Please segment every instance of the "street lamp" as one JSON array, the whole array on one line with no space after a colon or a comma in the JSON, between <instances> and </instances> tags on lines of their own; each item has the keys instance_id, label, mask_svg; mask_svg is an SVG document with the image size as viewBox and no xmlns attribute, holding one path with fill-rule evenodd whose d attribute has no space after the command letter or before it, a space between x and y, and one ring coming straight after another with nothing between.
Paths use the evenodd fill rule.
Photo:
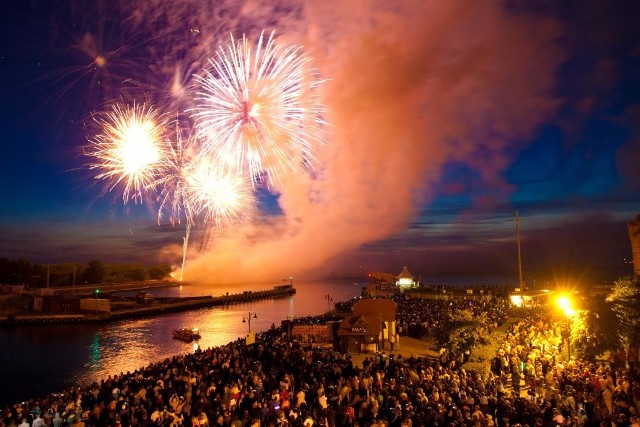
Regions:
<instances>
[{"instance_id":1,"label":"street lamp","mask_svg":"<svg viewBox=\"0 0 640 427\"><path fill-rule=\"evenodd\" d=\"M257 318L257 314L254 312L249 312L247 317L243 317L243 323L248 323L248 332L251 333L251 319L254 318L254 319Z\"/></svg>"},{"instance_id":2,"label":"street lamp","mask_svg":"<svg viewBox=\"0 0 640 427\"><path fill-rule=\"evenodd\" d=\"M328 311L331 312L331 303L333 302L333 298L329 295L331 294L327 294L326 293L325 298L328 302Z\"/></svg>"},{"instance_id":3,"label":"street lamp","mask_svg":"<svg viewBox=\"0 0 640 427\"><path fill-rule=\"evenodd\" d=\"M567 342L568 358L568 362L571 358L571 319L575 313L575 311L572 306L572 301L566 296L561 296L557 301L558 305L563 311L566 317L567 321Z\"/></svg>"}]
</instances>

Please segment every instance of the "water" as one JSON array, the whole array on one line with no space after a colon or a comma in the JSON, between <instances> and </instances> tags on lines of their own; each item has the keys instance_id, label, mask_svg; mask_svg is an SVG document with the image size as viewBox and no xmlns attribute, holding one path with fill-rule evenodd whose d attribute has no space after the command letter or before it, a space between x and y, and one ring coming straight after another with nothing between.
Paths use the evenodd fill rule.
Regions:
<instances>
[{"instance_id":1,"label":"water","mask_svg":"<svg viewBox=\"0 0 640 427\"><path fill-rule=\"evenodd\" d=\"M182 327L199 327L202 337L197 344L202 348L220 346L246 335L249 325L242 320L255 312L257 317L251 319L251 332L267 330L273 323L277 326L289 316L319 315L327 311L333 303L325 297L329 295L333 302L345 301L360 294L362 286L348 280L336 281L294 282L297 294L290 297L263 300L226 307L216 307L102 324L37 325L0 328L0 362L1 370L0 405L9 404L42 396L99 380L108 376L134 370L175 355L194 352L194 345L173 339L172 330ZM162 289L151 291L157 297L180 296L221 295L228 291L232 293L242 290L261 290L273 288L273 283L241 287L207 286L195 285Z\"/></svg>"}]
</instances>

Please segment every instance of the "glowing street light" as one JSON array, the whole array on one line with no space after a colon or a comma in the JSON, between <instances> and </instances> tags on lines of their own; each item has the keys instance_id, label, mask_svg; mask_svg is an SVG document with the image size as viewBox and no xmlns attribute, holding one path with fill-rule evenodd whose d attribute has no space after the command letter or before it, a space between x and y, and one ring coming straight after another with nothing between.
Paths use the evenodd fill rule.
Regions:
<instances>
[{"instance_id":1,"label":"glowing street light","mask_svg":"<svg viewBox=\"0 0 640 427\"><path fill-rule=\"evenodd\" d=\"M575 315L575 311L572 306L572 301L566 296L560 296L557 301L558 306L562 309L566 317L567 321L567 340L568 360L572 359L571 358L571 318Z\"/></svg>"},{"instance_id":2,"label":"glowing street light","mask_svg":"<svg viewBox=\"0 0 640 427\"><path fill-rule=\"evenodd\" d=\"M257 318L257 314L254 312L249 312L247 317L243 317L243 323L248 323L248 332L251 333L251 319L254 318L254 319Z\"/></svg>"}]
</instances>

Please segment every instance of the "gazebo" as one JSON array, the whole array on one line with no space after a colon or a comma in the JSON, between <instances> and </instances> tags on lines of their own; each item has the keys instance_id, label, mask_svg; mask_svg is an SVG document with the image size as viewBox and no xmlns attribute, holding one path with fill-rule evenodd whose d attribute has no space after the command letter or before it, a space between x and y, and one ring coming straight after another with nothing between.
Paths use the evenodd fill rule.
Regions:
<instances>
[{"instance_id":1,"label":"gazebo","mask_svg":"<svg viewBox=\"0 0 640 427\"><path fill-rule=\"evenodd\" d=\"M412 287L416 285L415 279L413 275L409 272L407 266L404 266L402 271L401 272L397 277L397 279L396 283L399 287L403 288Z\"/></svg>"}]
</instances>

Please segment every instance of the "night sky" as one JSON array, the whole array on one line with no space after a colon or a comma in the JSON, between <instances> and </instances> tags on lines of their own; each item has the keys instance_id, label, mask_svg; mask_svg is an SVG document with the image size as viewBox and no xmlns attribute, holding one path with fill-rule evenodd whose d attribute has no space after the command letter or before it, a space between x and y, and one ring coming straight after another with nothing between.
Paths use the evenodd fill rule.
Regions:
<instances>
[{"instance_id":1,"label":"night sky","mask_svg":"<svg viewBox=\"0 0 640 427\"><path fill-rule=\"evenodd\" d=\"M404 266L428 283L445 276L518 280L515 212L519 212L523 273L528 284L613 280L633 271L627 225L640 210L640 1L556 1L296 1L253 2L192 0L94 1L0 0L0 49L2 153L0 157L0 256L48 263L89 261L181 264L185 225L159 221L153 202L123 203L121 188L110 189L89 170L83 151L95 130L94 116L113 102L148 102L167 114L191 108L193 75L200 75L218 48L228 43L230 34L256 41L261 31L275 31L278 44L302 46L323 80L321 97L326 109L326 144L317 147L314 169L286 176L276 185L255 187L256 207L247 206L247 221L219 227L197 223L191 231L185 273L186 280L216 282L279 281L283 278L362 277L371 270L399 273Z\"/></svg>"}]
</instances>

